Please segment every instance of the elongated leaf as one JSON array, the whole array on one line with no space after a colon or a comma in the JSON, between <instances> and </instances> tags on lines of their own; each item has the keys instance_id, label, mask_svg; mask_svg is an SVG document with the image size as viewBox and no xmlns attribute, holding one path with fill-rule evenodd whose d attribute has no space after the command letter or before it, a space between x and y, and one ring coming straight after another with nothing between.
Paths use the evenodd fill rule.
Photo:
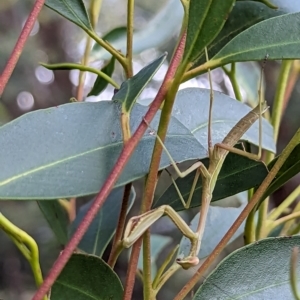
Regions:
<instances>
[{"instance_id":1,"label":"elongated leaf","mask_svg":"<svg viewBox=\"0 0 300 300\"><path fill-rule=\"evenodd\" d=\"M156 261L161 251L170 243L172 239L170 238L171 237L154 234L152 234L150 238L151 246L151 275L153 280L157 272L157 268ZM138 269L142 271L143 271L143 249L142 247L140 254L138 262Z\"/></svg>"},{"instance_id":2,"label":"elongated leaf","mask_svg":"<svg viewBox=\"0 0 300 300\"><path fill-rule=\"evenodd\" d=\"M189 17L188 22L186 43L185 47L184 56L184 60L187 60L188 62L192 62L196 60L202 52L206 46L210 44L221 30L229 14L233 7L235 0L220 1L202 0L203 1L195 0L191 0L189 3Z\"/></svg>"},{"instance_id":3,"label":"elongated leaf","mask_svg":"<svg viewBox=\"0 0 300 300\"><path fill-rule=\"evenodd\" d=\"M300 38L298 32L300 28L298 25L300 21L300 13L294 13L292 14L287 14L269 19L261 22L244 31L231 40L228 44L215 55L209 63L209 65L213 68L236 61L247 61L262 60L267 55L269 60L294 59L300 59L300 54L298 50L300 45Z\"/></svg>"},{"instance_id":4,"label":"elongated leaf","mask_svg":"<svg viewBox=\"0 0 300 300\"><path fill-rule=\"evenodd\" d=\"M222 199L257 186L262 182L268 173L265 165L261 162L254 161L250 159L233 153L229 153L223 165L217 180L216 186L213 192L213 196L212 201L214 201ZM179 197L174 185L172 184L158 199L154 201L153 208L166 204L171 206L176 210L183 210L184 208ZM190 193L194 178L196 174L196 170L185 177L176 179L176 183L182 195L183 199L187 200ZM201 177L198 182L195 188L190 207L197 207L201 205L202 185ZM201 160L205 165L208 166L208 159Z\"/></svg>"},{"instance_id":5,"label":"elongated leaf","mask_svg":"<svg viewBox=\"0 0 300 300\"><path fill-rule=\"evenodd\" d=\"M183 13L183 9L181 3L176 0L169 0L163 8L140 30L134 31L133 42L133 53L135 54L140 53L145 50L158 47L164 45L171 40L175 33L176 33L180 30L180 26L182 22ZM114 47L123 53L127 52L126 51L126 31L124 30L122 35L121 29L118 33L110 42ZM111 57L109 53L100 47L99 48L95 46L93 50L91 59L98 60L104 59L108 59Z\"/></svg>"},{"instance_id":6,"label":"elongated leaf","mask_svg":"<svg viewBox=\"0 0 300 300\"><path fill-rule=\"evenodd\" d=\"M203 259L208 256L217 245L239 215L245 206L243 205L238 208L230 207L214 207L212 205L209 209L206 222L205 231L202 239L200 251L198 255L199 259ZM180 245L178 252L178 257L184 257L188 256L191 246L190 240L183 236ZM193 219L189 227L195 232L196 232L199 223L200 213L198 213ZM231 242L243 233L244 229L244 222L235 233L230 241Z\"/></svg>"},{"instance_id":7,"label":"elongated leaf","mask_svg":"<svg viewBox=\"0 0 300 300\"><path fill-rule=\"evenodd\" d=\"M236 2L234 7L231 12L224 26L218 35L212 43L208 47L208 57L211 58L215 55L229 42L236 36L248 28L264 20L287 13L285 10L281 9L275 10L268 7L261 3L250 1L244 1L240 2ZM203 51L200 55L197 61L193 67L198 66L206 62L205 52Z\"/></svg>"},{"instance_id":8,"label":"elongated leaf","mask_svg":"<svg viewBox=\"0 0 300 300\"><path fill-rule=\"evenodd\" d=\"M232 253L220 263L217 267L204 282L195 294L193 300L230 299L275 300L290 299L294 299L291 291L289 278L290 268L290 258L293 247L299 247L300 241L300 236L294 236L292 237L270 238L262 240L242 248ZM298 259L297 271L298 278L300 274L300 263Z\"/></svg>"},{"instance_id":9,"label":"elongated leaf","mask_svg":"<svg viewBox=\"0 0 300 300\"><path fill-rule=\"evenodd\" d=\"M94 194L98 192L116 161L123 146L120 124L120 110L113 101L102 101L98 103L71 103L52 108L29 113L5 125L0 128L0 139L1 143L0 154L1 171L0 176L0 199L25 199L32 200L68 198L75 196ZM202 148L189 130L173 117L169 127L166 145L176 161L183 161L200 157ZM116 185L121 186L147 175L155 137L149 128L145 134L123 172ZM131 114L131 131L134 132L148 109L136 103ZM165 153L161 161L160 168L164 168L169 165L169 159ZM158 112L152 123L152 127L157 128L160 115ZM188 150L185 145L189 145Z\"/></svg>"},{"instance_id":10,"label":"elongated leaf","mask_svg":"<svg viewBox=\"0 0 300 300\"><path fill-rule=\"evenodd\" d=\"M58 13L80 27L84 29L88 29L93 30L92 26L89 19L84 3L82 0L46 0L45 5Z\"/></svg>"},{"instance_id":11,"label":"elongated leaf","mask_svg":"<svg viewBox=\"0 0 300 300\"><path fill-rule=\"evenodd\" d=\"M276 177L272 182L261 199L262 200L263 200L267 197L273 193L282 186L290 179L300 172L300 144L295 147L295 148L292 152L279 171ZM277 160L278 158L277 156L268 166L269 170L271 170L271 169Z\"/></svg>"},{"instance_id":12,"label":"elongated leaf","mask_svg":"<svg viewBox=\"0 0 300 300\"><path fill-rule=\"evenodd\" d=\"M118 92L113 96L112 100L121 104L122 106L122 112L129 113L132 109L137 99L144 88L149 82L163 63L166 57L166 53L160 57L141 70L134 76L123 82Z\"/></svg>"},{"instance_id":13,"label":"elongated leaf","mask_svg":"<svg viewBox=\"0 0 300 300\"><path fill-rule=\"evenodd\" d=\"M121 282L116 273L101 259L95 256L80 254L73 254L72 256L53 285L51 292L51 300L64 300L69 299L84 300L107 299L122 299L123 289Z\"/></svg>"},{"instance_id":14,"label":"elongated leaf","mask_svg":"<svg viewBox=\"0 0 300 300\"><path fill-rule=\"evenodd\" d=\"M107 87L108 83L104 78L98 75L92 89L87 96L96 96L98 95ZM115 63L115 59L113 56L107 65L103 67L101 71L111 77L112 73L113 74Z\"/></svg>"},{"instance_id":15,"label":"elongated leaf","mask_svg":"<svg viewBox=\"0 0 300 300\"><path fill-rule=\"evenodd\" d=\"M111 192L103 206L94 219L85 235L83 237L78 247L80 249L88 253L89 254L93 254L101 257L108 244L112 238L115 232L122 203L124 188L116 188ZM71 226L70 238L71 237L86 214L93 202L91 201L81 207L78 213L76 218ZM128 210L129 211L135 199L135 192L133 188L132 189L129 201Z\"/></svg>"},{"instance_id":16,"label":"elongated leaf","mask_svg":"<svg viewBox=\"0 0 300 300\"><path fill-rule=\"evenodd\" d=\"M210 97L210 90L197 88L188 88L179 91L177 95L173 110L173 116L175 117L191 131L206 151L208 151L207 143L208 117ZM224 94L216 91L214 91L214 100L212 114L212 144L223 142L222 141L234 125L251 110L248 106L235 100ZM275 153L276 146L273 137L273 129L269 122L263 118L262 133L263 136L262 147L263 148ZM243 136L241 139L256 145L259 145L259 125L257 120ZM204 156L199 158L207 157L207 155Z\"/></svg>"},{"instance_id":17,"label":"elongated leaf","mask_svg":"<svg viewBox=\"0 0 300 300\"><path fill-rule=\"evenodd\" d=\"M39 207L48 223L55 235L61 245L65 245L67 243L68 239L68 235L67 231L69 223L69 219L67 214L65 210L60 203L56 200L51 200L53 201L38 201L38 203Z\"/></svg>"}]
</instances>

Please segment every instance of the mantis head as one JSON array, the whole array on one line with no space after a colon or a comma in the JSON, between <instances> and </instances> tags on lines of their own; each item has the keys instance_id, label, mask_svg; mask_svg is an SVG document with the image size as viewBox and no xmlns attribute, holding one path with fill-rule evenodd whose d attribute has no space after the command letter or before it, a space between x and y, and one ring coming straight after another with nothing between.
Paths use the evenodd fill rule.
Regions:
<instances>
[{"instance_id":1,"label":"mantis head","mask_svg":"<svg viewBox=\"0 0 300 300\"><path fill-rule=\"evenodd\" d=\"M190 268L198 265L199 263L199 258L196 256L188 256L184 258L177 258L176 261L182 268L186 270Z\"/></svg>"}]
</instances>

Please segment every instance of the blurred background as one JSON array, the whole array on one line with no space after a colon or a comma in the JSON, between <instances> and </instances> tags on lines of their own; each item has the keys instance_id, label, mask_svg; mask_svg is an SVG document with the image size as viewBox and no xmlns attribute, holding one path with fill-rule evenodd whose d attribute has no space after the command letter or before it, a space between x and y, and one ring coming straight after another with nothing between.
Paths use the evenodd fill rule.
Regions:
<instances>
[{"instance_id":1,"label":"blurred background","mask_svg":"<svg viewBox=\"0 0 300 300\"><path fill-rule=\"evenodd\" d=\"M0 124L2 125L30 111L46 108L69 102L71 97L77 97L79 71L52 71L43 67L38 63L81 62L86 43L86 36L81 29L48 8L44 7L1 99L0 106ZM136 0L135 17L135 29L144 33L151 47L141 40L139 52L134 58L134 67L135 73L166 50L170 54L175 45L180 23L176 18L182 14L181 10L174 11L174 24L169 24L171 31L167 33L168 38L159 38L154 35L149 35L150 30L159 30L159 16L168 0ZM0 210L8 219L31 235L39 245L41 263L44 275L48 271L61 249L35 201L0 201ZM0 230L0 298L6 300L25 300L30 299L35 289L35 285L29 265L12 242ZM0 70L2 71L15 44L24 23L33 5L34 0L7 0L0 2ZM116 27L126 26L126 0L103 0L97 31L102 36ZM279 153L300 125L300 107L299 103L300 83L296 81L281 127L278 148ZM239 66L239 81L244 85L242 89L243 95L247 98L251 92L256 98L260 67L259 63L250 63ZM158 258L158 263L180 240L180 234L169 220L165 218L154 225L151 232L165 234L173 238ZM194 270L176 273L159 295L157 299L172 299ZM272 106L280 62L267 62L265 73L266 99ZM142 94L141 99L153 99L167 69L167 63L165 63ZM222 70L213 70L214 89L233 95L230 83ZM299 176L294 178L274 195L271 205L278 205L299 183ZM125 252L116 266L116 271L124 281L127 268L127 256ZM114 90L109 86L99 97L87 97L86 101L110 100ZM202 76L181 86L208 87L207 76ZM137 199L130 215L134 215L138 212L143 180L135 184ZM86 74L83 94L87 96L97 76ZM103 60L100 54L92 53L90 65L101 67ZM118 66L114 75L115 80L120 83L126 78ZM142 287L138 280L133 299L141 299ZM194 212L181 214L187 221L193 216ZM78 205L92 199L87 197L78 201ZM250 80L254 80L255 84L249 87ZM153 29L148 25L152 20ZM89 1L85 1L88 8ZM166 23L164 29L168 30Z\"/></svg>"}]
</instances>

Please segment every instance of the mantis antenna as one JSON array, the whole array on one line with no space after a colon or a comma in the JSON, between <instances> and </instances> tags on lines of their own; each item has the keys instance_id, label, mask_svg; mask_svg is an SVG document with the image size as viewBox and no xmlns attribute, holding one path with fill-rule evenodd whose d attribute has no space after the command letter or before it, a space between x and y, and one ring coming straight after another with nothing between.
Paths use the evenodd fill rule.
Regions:
<instances>
[{"instance_id":1,"label":"mantis antenna","mask_svg":"<svg viewBox=\"0 0 300 300\"><path fill-rule=\"evenodd\" d=\"M226 157L229 152L233 152L258 161L261 151L261 116L267 109L266 103L263 99L262 86L262 77L263 69L262 67L260 82L259 93L259 104L239 121L230 131L220 144L211 145L211 126L213 97L212 84L210 70L208 70L211 93L210 94L209 123L209 136L208 140L209 154L209 166L207 168L199 161L183 172L179 170L175 162L162 141L157 134L156 137L168 156L179 177L183 178L194 170L197 170L188 200L185 202L173 178L172 179L179 196L185 208L189 208L194 191L200 174L202 178L202 193L200 215L199 223L196 232L193 232L180 216L176 212L171 206L164 205L139 216L131 218L126 226L122 243L124 247L128 248L155 222L164 215L168 216L185 236L191 241L191 247L188 256L176 260L185 270L198 264L199 260L198 256L205 227L207 215L210 204L219 173ZM233 147L257 119L260 119L259 151L258 155L251 154ZM155 133L151 126L144 120L150 129ZM266 56L263 66L267 58Z\"/></svg>"}]
</instances>

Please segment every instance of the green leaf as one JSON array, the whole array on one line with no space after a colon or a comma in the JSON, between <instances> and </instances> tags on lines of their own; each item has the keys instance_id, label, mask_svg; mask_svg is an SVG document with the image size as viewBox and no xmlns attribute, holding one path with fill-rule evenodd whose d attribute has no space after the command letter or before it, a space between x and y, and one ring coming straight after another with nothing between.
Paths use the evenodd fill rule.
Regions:
<instances>
[{"instance_id":1,"label":"green leaf","mask_svg":"<svg viewBox=\"0 0 300 300\"><path fill-rule=\"evenodd\" d=\"M87 96L96 96L98 95L107 87L108 83L103 77L98 75L92 89L91 90ZM111 77L112 74L114 70L115 64L115 57L112 57L108 64L101 69L101 71Z\"/></svg>"},{"instance_id":2,"label":"green leaf","mask_svg":"<svg viewBox=\"0 0 300 300\"><path fill-rule=\"evenodd\" d=\"M290 269L290 259L293 247L299 247L300 239L299 235L290 237L269 238L259 241L235 251L225 258L209 276L195 294L193 300L230 299L276 300L289 299L294 299L291 290L289 277ZM300 264L298 259L297 271L298 278L300 274Z\"/></svg>"},{"instance_id":3,"label":"green leaf","mask_svg":"<svg viewBox=\"0 0 300 300\"><path fill-rule=\"evenodd\" d=\"M174 37L174 32L178 31L182 22L183 10L181 3L177 0L168 0L164 7L140 30L134 31L133 36L133 52L135 55L151 48L157 48L164 45ZM126 27L123 31L120 29L112 39L108 39L108 35L103 38L104 40L108 40L113 47L126 54ZM92 52L91 60L109 59L111 55L101 47L95 46Z\"/></svg>"},{"instance_id":4,"label":"green leaf","mask_svg":"<svg viewBox=\"0 0 300 300\"><path fill-rule=\"evenodd\" d=\"M50 227L54 233L57 239L61 245L65 245L67 243L68 239L68 235L67 230L69 223L69 219L67 213L58 200L53 200L51 201L37 201L39 207L48 223Z\"/></svg>"},{"instance_id":5,"label":"green leaf","mask_svg":"<svg viewBox=\"0 0 300 300\"><path fill-rule=\"evenodd\" d=\"M204 149L204 155L198 158L203 158L207 157L208 148L207 145L208 118L210 98L210 89L190 88L189 88L178 91L172 114L193 133ZM225 137L236 123L252 109L244 104L231 98L228 96L220 92L214 91L214 100L212 114L212 140L213 144L220 143ZM269 122L263 118L262 131L263 140L262 141L262 148L274 152L276 148L273 137L273 129ZM247 141L258 146L259 142L259 123L257 120L243 136L241 140Z\"/></svg>"},{"instance_id":6,"label":"green leaf","mask_svg":"<svg viewBox=\"0 0 300 300\"><path fill-rule=\"evenodd\" d=\"M198 255L199 259L203 259L209 255L221 240L228 230L229 229L245 207L245 204L237 208L231 207L215 207L211 206L208 212L204 234L202 239L200 251ZM178 250L178 257L184 257L188 256L191 248L190 240L185 237L183 237L180 243L180 246ZM196 232L199 223L200 213L197 213L194 218L193 218L189 227L195 232ZM233 241L243 233L244 229L244 221L243 223L236 232L231 239L229 243Z\"/></svg>"},{"instance_id":7,"label":"green leaf","mask_svg":"<svg viewBox=\"0 0 300 300\"><path fill-rule=\"evenodd\" d=\"M151 272L152 280L153 280L157 272L157 268L156 261L159 255L164 248L172 241L171 237L154 234L151 234L150 240L151 246ZM143 248L141 248L141 250L138 262L138 269L142 271L143 271Z\"/></svg>"},{"instance_id":8,"label":"green leaf","mask_svg":"<svg viewBox=\"0 0 300 300\"><path fill-rule=\"evenodd\" d=\"M46 0L45 5L64 17L77 25L82 28L85 29L93 30L92 26L90 22L89 17L87 12L83 1L81 0Z\"/></svg>"},{"instance_id":9,"label":"green leaf","mask_svg":"<svg viewBox=\"0 0 300 300\"><path fill-rule=\"evenodd\" d=\"M153 77L162 64L166 58L166 53L160 57L141 70L135 75L124 82L122 84L118 92L113 96L112 100L121 104L122 104L122 112L126 113L130 113L137 99L144 88L150 81Z\"/></svg>"},{"instance_id":10,"label":"green leaf","mask_svg":"<svg viewBox=\"0 0 300 300\"><path fill-rule=\"evenodd\" d=\"M196 60L202 52L206 46L210 44L221 30L229 14L233 7L235 0L220 1L202 0L203 1L195 0L191 0L189 3L189 13L187 31L187 35L184 55L183 59L189 61L187 62L192 62Z\"/></svg>"},{"instance_id":11,"label":"green leaf","mask_svg":"<svg viewBox=\"0 0 300 300\"><path fill-rule=\"evenodd\" d=\"M295 13L291 14L287 14L269 19L261 22L242 32L234 38L209 61L208 65L213 68L233 62L240 61L246 61L263 60L267 54L269 60L294 59L299 59L300 57L299 49L300 43L300 37L296 28L300 21L300 13Z\"/></svg>"},{"instance_id":12,"label":"green leaf","mask_svg":"<svg viewBox=\"0 0 300 300\"><path fill-rule=\"evenodd\" d=\"M289 180L300 172L300 144L298 144L294 149L285 162L277 174L275 178L265 192L261 199L262 200L266 199L268 196L272 194L282 186ZM271 170L278 158L277 156L268 166L268 169Z\"/></svg>"},{"instance_id":13,"label":"green leaf","mask_svg":"<svg viewBox=\"0 0 300 300\"><path fill-rule=\"evenodd\" d=\"M90 226L88 230L83 237L78 247L79 249L84 251L89 254L93 254L101 257L106 248L108 244L112 238L115 232L118 220L123 198L124 188L115 188L109 195L107 200L94 219ZM70 238L76 230L79 225L94 201L92 200L81 207L74 222L72 223L70 231ZM135 199L136 194L133 188L132 189L129 200L128 211L129 211Z\"/></svg>"},{"instance_id":14,"label":"green leaf","mask_svg":"<svg viewBox=\"0 0 300 300\"><path fill-rule=\"evenodd\" d=\"M123 288L120 280L115 272L101 259L95 256L80 254L73 254L68 262L55 282L51 290L51 300L59 300L74 299L78 300L113 299L122 299L123 293Z\"/></svg>"},{"instance_id":15,"label":"green leaf","mask_svg":"<svg viewBox=\"0 0 300 300\"><path fill-rule=\"evenodd\" d=\"M286 13L286 11L280 9L278 10L271 9L263 4L251 1L244 1L242 2L236 2L234 7L231 12L224 26L218 35L212 43L208 47L208 57L211 58L215 55L228 43L236 36L248 28L264 20L268 19L272 17L278 16ZM206 58L203 50L197 61L193 66L193 68L201 65L206 62Z\"/></svg>"},{"instance_id":16,"label":"green leaf","mask_svg":"<svg viewBox=\"0 0 300 300\"><path fill-rule=\"evenodd\" d=\"M102 101L97 103L72 103L28 113L1 127L0 128L0 163L1 167L0 178L0 199L23 199L32 200L68 198L96 194L102 186L118 158L123 146L122 133L120 125L120 110L113 101ZM166 146L177 162L199 158L201 147L190 131L177 120L172 118L166 140ZM149 128L140 142L120 177L115 187L124 185L144 176L148 173L155 137ZM136 104L131 114L131 131L134 132L147 112L147 108ZM169 159L164 152L159 169L164 168L170 164ZM160 115L159 111L150 125L157 130ZM188 150L185 145L189 145Z\"/></svg>"},{"instance_id":17,"label":"green leaf","mask_svg":"<svg viewBox=\"0 0 300 300\"><path fill-rule=\"evenodd\" d=\"M219 175L213 194L212 201L216 201L260 185L268 173L266 166L261 162L255 161L243 156L231 153L229 153L225 160ZM154 201L153 206L155 208L162 205L170 205L176 210L183 210L184 208L179 197L174 185L172 184L159 198ZM190 193L194 178L196 174L196 170L183 178L177 178L176 183L184 199L187 200ZM201 205L202 185L202 181L200 177L195 188L190 207L197 207ZM201 160L207 168L208 165L208 159Z\"/></svg>"}]
</instances>

